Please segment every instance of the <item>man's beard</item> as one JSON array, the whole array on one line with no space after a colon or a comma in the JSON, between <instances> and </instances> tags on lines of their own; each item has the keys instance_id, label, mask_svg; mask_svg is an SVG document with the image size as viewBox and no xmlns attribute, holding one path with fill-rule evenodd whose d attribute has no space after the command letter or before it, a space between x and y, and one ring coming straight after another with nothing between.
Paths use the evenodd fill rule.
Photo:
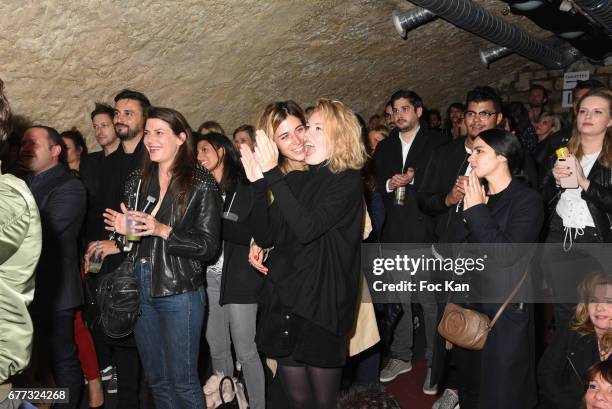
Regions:
<instances>
[{"instance_id":1,"label":"man's beard","mask_svg":"<svg viewBox=\"0 0 612 409\"><path fill-rule=\"evenodd\" d=\"M416 126L418 122L408 122L408 124L404 127L403 128L399 128L400 133L405 133L410 132L415 129Z\"/></svg>"},{"instance_id":2,"label":"man's beard","mask_svg":"<svg viewBox=\"0 0 612 409\"><path fill-rule=\"evenodd\" d=\"M131 140L132 139L138 134L137 130L123 124L120 124L124 126L121 129L121 130L116 127L118 126L115 126L115 130L118 137L121 141Z\"/></svg>"}]
</instances>

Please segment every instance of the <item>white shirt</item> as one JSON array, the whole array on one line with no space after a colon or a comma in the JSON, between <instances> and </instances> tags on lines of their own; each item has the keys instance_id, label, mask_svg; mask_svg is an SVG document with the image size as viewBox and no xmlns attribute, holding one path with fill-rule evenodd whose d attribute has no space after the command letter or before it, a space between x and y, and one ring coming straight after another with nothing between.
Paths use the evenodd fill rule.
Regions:
<instances>
[{"instance_id":1,"label":"white shirt","mask_svg":"<svg viewBox=\"0 0 612 409\"><path fill-rule=\"evenodd\" d=\"M472 170L471 165L471 164L468 160L468 165L464 174L464 176L469 176ZM469 156L470 155L471 155L473 151L469 148L466 145L465 149Z\"/></svg>"},{"instance_id":2,"label":"white shirt","mask_svg":"<svg viewBox=\"0 0 612 409\"><path fill-rule=\"evenodd\" d=\"M407 142L401 137L401 133L402 132L398 133L398 138L400 139L402 150L402 169L400 170L403 170L405 163L407 157L412 144L418 133L420 129L420 125L419 127L417 127L413 137L412 138L409 142ZM391 179L388 179L386 183L386 189L389 193L393 191L393 190L389 188L389 184ZM414 180L410 183L410 184L414 184Z\"/></svg>"},{"instance_id":3,"label":"white shirt","mask_svg":"<svg viewBox=\"0 0 612 409\"><path fill-rule=\"evenodd\" d=\"M564 227L573 228L595 227L594 221L590 212L586 201L581 197L582 187L568 188L562 193L559 201L556 207L557 214L562 218ZM589 155L584 155L580 162L583 170L584 174L588 176L600 153L600 151Z\"/></svg>"}]
</instances>

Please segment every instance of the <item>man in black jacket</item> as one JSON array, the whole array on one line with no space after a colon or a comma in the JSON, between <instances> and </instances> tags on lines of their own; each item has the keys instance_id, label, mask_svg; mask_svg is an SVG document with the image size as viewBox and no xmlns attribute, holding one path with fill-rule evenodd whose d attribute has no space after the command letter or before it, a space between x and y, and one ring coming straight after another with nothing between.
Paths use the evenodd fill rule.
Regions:
<instances>
[{"instance_id":1,"label":"man in black jacket","mask_svg":"<svg viewBox=\"0 0 612 409\"><path fill-rule=\"evenodd\" d=\"M20 152L24 165L29 172L25 179L33 194L41 215L43 238L42 252L36 272L35 297L31 306L36 338L42 350L40 356L48 359L57 386L69 389L70 403L56 405L57 408L78 408L83 378L74 339L74 321L76 309L84 303L79 270L78 238L85 211L85 190L82 184L65 166L65 146L56 129L45 126L34 126L27 129L24 135Z\"/></svg>"},{"instance_id":2,"label":"man in black jacket","mask_svg":"<svg viewBox=\"0 0 612 409\"><path fill-rule=\"evenodd\" d=\"M140 92L129 90L123 90L116 95L114 109L110 111L99 104L90 115L95 126L99 118L104 118L105 124L111 115L117 137L122 141L115 150L107 154L94 156L91 160L86 159L81 168L81 177L86 187L89 200L85 238L87 258L95 254L104 258L99 275L88 274L86 282L89 288L94 290L98 287L101 277L117 268L126 255L122 251L123 245L110 238L103 222L102 213L106 208L117 209L122 201L127 178L135 170L141 168L145 151L143 141L145 121L145 111L150 105L148 98ZM107 387L107 392L118 393L118 406L138 409L140 363L133 336L117 339L105 338L97 316L98 312L92 307L88 315L102 371L102 377L113 376ZM115 364L116 371L113 375L111 363Z\"/></svg>"},{"instance_id":3,"label":"man in black jacket","mask_svg":"<svg viewBox=\"0 0 612 409\"><path fill-rule=\"evenodd\" d=\"M423 100L413 91L400 90L394 93L391 98L395 128L386 139L378 144L374 158L376 173L376 187L382 196L386 213L386 219L381 232L381 241L387 243L429 243L434 239L432 219L420 210L417 201L417 193L425 167L433 150L442 142L442 138L438 132L430 130L425 123L419 122L423 112ZM410 302L403 302L403 313L395 328L391 345L391 358L379 377L382 382L389 382L400 374L412 370L413 320ZM420 300L424 308L427 344L427 356L430 360L435 330L436 303ZM425 393L435 394L426 381Z\"/></svg>"}]
</instances>

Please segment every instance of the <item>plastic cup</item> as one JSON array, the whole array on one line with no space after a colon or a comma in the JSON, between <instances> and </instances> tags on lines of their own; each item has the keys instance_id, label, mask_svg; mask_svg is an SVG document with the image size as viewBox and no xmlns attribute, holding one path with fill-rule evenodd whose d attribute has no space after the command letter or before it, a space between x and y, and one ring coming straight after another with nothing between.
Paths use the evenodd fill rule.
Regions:
<instances>
[{"instance_id":1,"label":"plastic cup","mask_svg":"<svg viewBox=\"0 0 612 409\"><path fill-rule=\"evenodd\" d=\"M89 264L89 272L92 273L99 273L100 270L103 262L103 259L100 257L95 257L95 256L90 259Z\"/></svg>"},{"instance_id":2,"label":"plastic cup","mask_svg":"<svg viewBox=\"0 0 612 409\"><path fill-rule=\"evenodd\" d=\"M405 194L406 190L405 186L401 186L395 189L395 197L394 204L398 206L403 206L405 202Z\"/></svg>"},{"instance_id":3,"label":"plastic cup","mask_svg":"<svg viewBox=\"0 0 612 409\"><path fill-rule=\"evenodd\" d=\"M137 236L134 234L143 231L138 229L133 228L141 224L137 221L129 218L127 214L126 215L126 238L128 241L137 242L141 240L141 236Z\"/></svg>"}]
</instances>

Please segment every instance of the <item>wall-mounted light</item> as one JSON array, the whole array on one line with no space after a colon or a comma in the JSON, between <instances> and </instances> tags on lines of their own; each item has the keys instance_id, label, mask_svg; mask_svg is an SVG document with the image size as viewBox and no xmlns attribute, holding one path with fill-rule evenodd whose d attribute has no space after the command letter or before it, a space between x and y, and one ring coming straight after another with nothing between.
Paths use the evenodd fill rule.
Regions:
<instances>
[{"instance_id":1,"label":"wall-mounted light","mask_svg":"<svg viewBox=\"0 0 612 409\"><path fill-rule=\"evenodd\" d=\"M401 13L395 10L392 13L392 19L395 27L400 36L405 39L408 31L409 31L417 27L434 19L436 15L428 10L420 7L416 7L405 13Z\"/></svg>"},{"instance_id":2,"label":"wall-mounted light","mask_svg":"<svg viewBox=\"0 0 612 409\"><path fill-rule=\"evenodd\" d=\"M582 31L574 31L572 32L566 32L558 34L558 36L564 39L571 40L571 39L575 39L583 35L585 33Z\"/></svg>"},{"instance_id":3,"label":"wall-mounted light","mask_svg":"<svg viewBox=\"0 0 612 409\"><path fill-rule=\"evenodd\" d=\"M522 11L531 11L536 9L544 4L545 3L541 0L529 0L524 2L512 3L511 6L513 8Z\"/></svg>"}]
</instances>

